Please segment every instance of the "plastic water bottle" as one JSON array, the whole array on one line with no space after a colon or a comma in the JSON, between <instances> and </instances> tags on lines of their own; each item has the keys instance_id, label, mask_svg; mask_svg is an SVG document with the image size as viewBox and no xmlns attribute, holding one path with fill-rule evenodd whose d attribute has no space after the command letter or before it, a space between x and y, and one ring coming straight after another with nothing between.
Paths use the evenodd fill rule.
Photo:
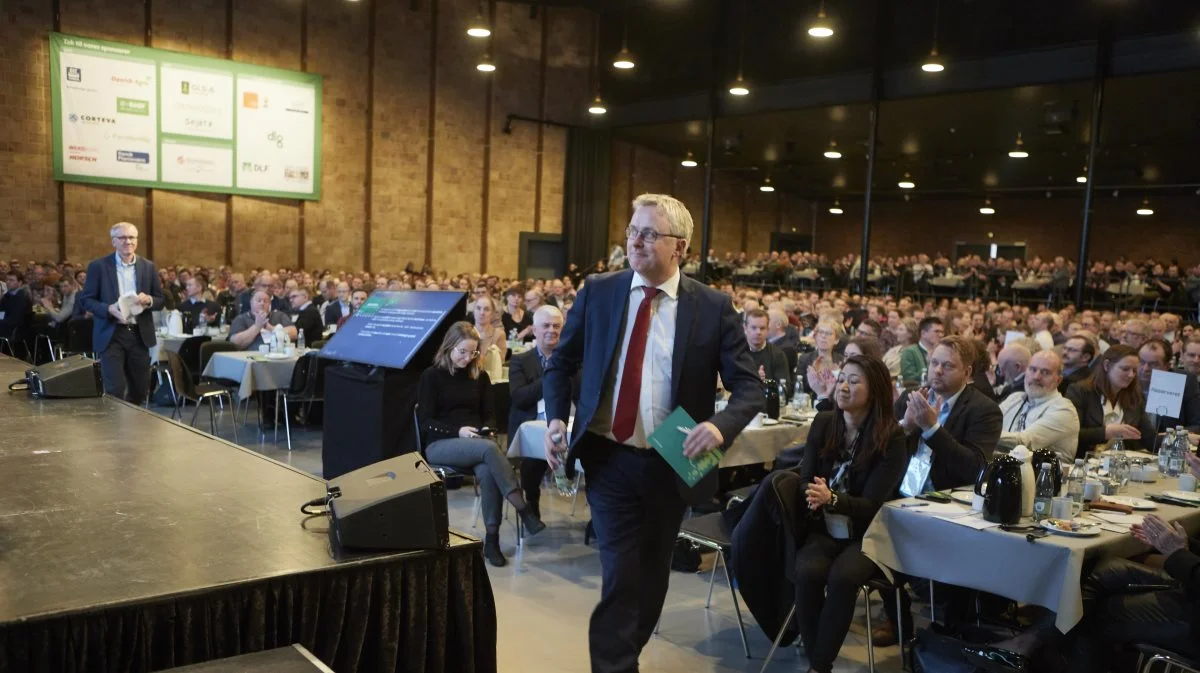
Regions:
<instances>
[{"instance_id":1,"label":"plastic water bottle","mask_svg":"<svg viewBox=\"0 0 1200 673\"><path fill-rule=\"evenodd\" d=\"M778 393L781 404L786 400L788 400L786 388L783 379L778 380Z\"/></svg>"},{"instance_id":2,"label":"plastic water bottle","mask_svg":"<svg viewBox=\"0 0 1200 673\"><path fill-rule=\"evenodd\" d=\"M906 390L903 380L901 375L895 375L894 386L897 398L898 399Z\"/></svg>"},{"instance_id":3,"label":"plastic water bottle","mask_svg":"<svg viewBox=\"0 0 1200 673\"><path fill-rule=\"evenodd\" d=\"M1169 471L1169 464L1176 442L1176 434L1175 430L1171 428L1167 428L1159 448L1158 456L1159 472L1163 475L1167 475Z\"/></svg>"},{"instance_id":4,"label":"plastic water bottle","mask_svg":"<svg viewBox=\"0 0 1200 673\"><path fill-rule=\"evenodd\" d=\"M298 350L304 350L306 346L305 334L303 330L298 330L297 345Z\"/></svg>"},{"instance_id":5,"label":"plastic water bottle","mask_svg":"<svg viewBox=\"0 0 1200 673\"><path fill-rule=\"evenodd\" d=\"M1086 476L1086 471L1083 459L1076 459L1068 475L1067 484L1067 495L1076 503L1082 504L1084 497L1084 483Z\"/></svg>"},{"instance_id":6,"label":"plastic water bottle","mask_svg":"<svg viewBox=\"0 0 1200 673\"><path fill-rule=\"evenodd\" d=\"M565 468L566 464L566 454L563 454L563 458L554 471L554 476L556 487L560 495L567 497L572 497L576 494L575 484L567 477ZM560 445L563 441L563 434L555 432L551 437L552 442L556 445Z\"/></svg>"},{"instance_id":7,"label":"plastic water bottle","mask_svg":"<svg viewBox=\"0 0 1200 673\"><path fill-rule=\"evenodd\" d=\"M798 412L802 410L801 403L801 396L803 393L800 377L797 375L794 382L794 386L793 395L790 401L790 404L793 410Z\"/></svg>"},{"instance_id":8,"label":"plastic water bottle","mask_svg":"<svg viewBox=\"0 0 1200 673\"><path fill-rule=\"evenodd\" d=\"M1184 468L1185 460L1184 455L1187 450L1187 440L1186 429L1180 438L1180 433L1176 429L1174 441L1172 441L1168 460L1167 472L1167 476L1172 477L1178 477Z\"/></svg>"},{"instance_id":9,"label":"plastic water bottle","mask_svg":"<svg viewBox=\"0 0 1200 673\"><path fill-rule=\"evenodd\" d=\"M1037 478L1033 517L1034 521L1040 521L1050 516L1052 500L1055 495L1053 475L1050 463L1042 463Z\"/></svg>"},{"instance_id":10,"label":"plastic water bottle","mask_svg":"<svg viewBox=\"0 0 1200 673\"><path fill-rule=\"evenodd\" d=\"M200 334L207 334L207 318L205 312L202 310L198 313L197 326L200 330Z\"/></svg>"}]
</instances>

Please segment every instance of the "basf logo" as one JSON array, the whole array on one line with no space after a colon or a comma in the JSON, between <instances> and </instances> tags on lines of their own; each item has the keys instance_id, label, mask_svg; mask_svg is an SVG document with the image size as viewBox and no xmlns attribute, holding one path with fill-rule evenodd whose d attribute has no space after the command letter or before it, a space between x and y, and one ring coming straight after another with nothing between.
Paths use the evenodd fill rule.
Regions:
<instances>
[{"instance_id":1,"label":"basf logo","mask_svg":"<svg viewBox=\"0 0 1200 673\"><path fill-rule=\"evenodd\" d=\"M82 82L81 73L81 68L68 66L66 69L66 77L68 81L77 82Z\"/></svg>"}]
</instances>

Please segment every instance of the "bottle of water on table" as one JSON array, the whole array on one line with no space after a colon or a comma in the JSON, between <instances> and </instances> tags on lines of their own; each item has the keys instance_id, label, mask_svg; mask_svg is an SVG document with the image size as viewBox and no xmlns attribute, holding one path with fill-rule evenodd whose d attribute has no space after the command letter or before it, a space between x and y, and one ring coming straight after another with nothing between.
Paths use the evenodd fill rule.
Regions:
<instances>
[{"instance_id":1,"label":"bottle of water on table","mask_svg":"<svg viewBox=\"0 0 1200 673\"><path fill-rule=\"evenodd\" d=\"M1067 484L1067 495L1076 503L1082 504L1084 500L1084 483L1086 476L1086 471L1083 459L1076 459L1068 475Z\"/></svg>"},{"instance_id":2,"label":"bottle of water on table","mask_svg":"<svg viewBox=\"0 0 1200 673\"><path fill-rule=\"evenodd\" d=\"M1175 430L1171 428L1167 428L1159 448L1158 456L1159 472L1164 476L1168 475L1170 459L1176 443L1176 435Z\"/></svg>"},{"instance_id":3,"label":"bottle of water on table","mask_svg":"<svg viewBox=\"0 0 1200 673\"><path fill-rule=\"evenodd\" d=\"M1037 477L1033 517L1034 521L1040 521L1050 516L1052 500L1055 496L1054 481L1050 463L1042 463Z\"/></svg>"}]
</instances>

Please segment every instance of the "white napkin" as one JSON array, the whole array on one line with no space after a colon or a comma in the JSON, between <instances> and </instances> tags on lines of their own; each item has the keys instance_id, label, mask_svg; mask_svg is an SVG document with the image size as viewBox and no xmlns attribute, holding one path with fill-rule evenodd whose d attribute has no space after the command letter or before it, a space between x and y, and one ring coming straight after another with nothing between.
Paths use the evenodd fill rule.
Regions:
<instances>
[{"instance_id":1,"label":"white napkin","mask_svg":"<svg viewBox=\"0 0 1200 673\"><path fill-rule=\"evenodd\" d=\"M145 309L137 297L137 293L131 292L127 292L119 297L118 302L118 306L124 322L128 322L130 318L139 315Z\"/></svg>"}]
</instances>

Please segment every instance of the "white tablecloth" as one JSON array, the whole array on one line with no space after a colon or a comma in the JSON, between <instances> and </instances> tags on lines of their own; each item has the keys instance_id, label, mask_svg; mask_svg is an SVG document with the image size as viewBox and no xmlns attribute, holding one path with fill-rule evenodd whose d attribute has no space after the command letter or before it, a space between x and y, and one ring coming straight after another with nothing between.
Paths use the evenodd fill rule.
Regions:
<instances>
[{"instance_id":1,"label":"white tablecloth","mask_svg":"<svg viewBox=\"0 0 1200 673\"><path fill-rule=\"evenodd\" d=\"M1050 281L1047 279L1035 279L1037 280L1016 281L1011 286L1013 290L1022 291L1027 291L1040 290L1048 286Z\"/></svg>"},{"instance_id":2,"label":"white tablecloth","mask_svg":"<svg viewBox=\"0 0 1200 673\"><path fill-rule=\"evenodd\" d=\"M772 462L783 449L802 443L807 437L810 424L803 425L781 424L756 428L747 427L736 439L719 464L723 468ZM517 457L545 459L544 438L547 426L545 421L535 420L526 422L512 432L507 456L513 458Z\"/></svg>"},{"instance_id":3,"label":"white tablecloth","mask_svg":"<svg viewBox=\"0 0 1200 673\"><path fill-rule=\"evenodd\" d=\"M256 351L221 351L213 354L202 374L209 377L229 379L240 382L238 397L244 400L257 391L272 391L278 389L286 389L290 384L293 371L301 353L282 359L270 359Z\"/></svg>"},{"instance_id":4,"label":"white tablecloth","mask_svg":"<svg viewBox=\"0 0 1200 673\"><path fill-rule=\"evenodd\" d=\"M1004 532L999 527L977 530L932 516L919 508L900 508L900 504L916 500L904 499L883 506L866 532L862 545L863 553L885 569L996 594L1024 603L1040 605L1056 612L1056 627L1065 634L1081 620L1083 611L1080 587L1081 571L1085 558L1097 555L1128 557L1148 550L1130 534L1102 531L1099 536L1081 538L1050 535L1029 543L1023 534ZM1179 520L1193 533L1200 524L1200 509L1161 504L1153 513L1168 521ZM1176 479L1160 479L1157 484L1131 484L1121 495L1141 496L1176 488Z\"/></svg>"},{"instance_id":5,"label":"white tablecloth","mask_svg":"<svg viewBox=\"0 0 1200 673\"><path fill-rule=\"evenodd\" d=\"M937 277L930 279L929 283L931 286L947 288L958 288L962 283L962 277L956 276L950 276L946 277Z\"/></svg>"}]
</instances>

